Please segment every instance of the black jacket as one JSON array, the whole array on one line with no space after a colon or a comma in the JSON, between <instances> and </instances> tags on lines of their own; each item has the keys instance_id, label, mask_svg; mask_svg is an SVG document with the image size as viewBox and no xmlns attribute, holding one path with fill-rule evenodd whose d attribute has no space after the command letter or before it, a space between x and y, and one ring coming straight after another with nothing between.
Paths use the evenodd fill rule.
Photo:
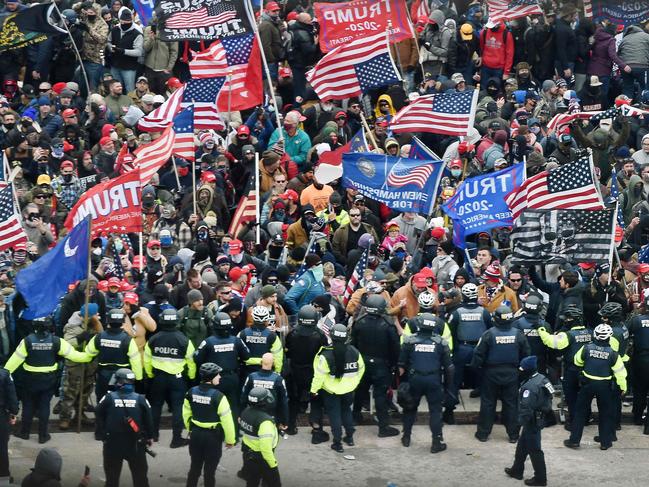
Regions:
<instances>
[{"instance_id":1,"label":"black jacket","mask_svg":"<svg viewBox=\"0 0 649 487\"><path fill-rule=\"evenodd\" d=\"M540 290L549 294L549 303L546 316L546 320L555 330L558 323L557 318L568 305L576 305L583 310L583 301L582 296L583 290L583 286L580 282L573 288L562 290L558 282L551 283L544 280L538 275L534 267L530 267L529 275L534 285Z\"/></svg>"},{"instance_id":2,"label":"black jacket","mask_svg":"<svg viewBox=\"0 0 649 487\"><path fill-rule=\"evenodd\" d=\"M562 19L557 19L555 23L555 32L556 48L555 50L556 60L562 71L568 68L568 63L575 63L577 59L578 50L576 33L566 21Z\"/></svg>"},{"instance_id":3,"label":"black jacket","mask_svg":"<svg viewBox=\"0 0 649 487\"><path fill-rule=\"evenodd\" d=\"M296 21L291 25L289 25L289 31L293 36L294 53L288 61L291 67L303 68L314 65L317 57L318 48L313 35L314 31L313 26Z\"/></svg>"}]
</instances>

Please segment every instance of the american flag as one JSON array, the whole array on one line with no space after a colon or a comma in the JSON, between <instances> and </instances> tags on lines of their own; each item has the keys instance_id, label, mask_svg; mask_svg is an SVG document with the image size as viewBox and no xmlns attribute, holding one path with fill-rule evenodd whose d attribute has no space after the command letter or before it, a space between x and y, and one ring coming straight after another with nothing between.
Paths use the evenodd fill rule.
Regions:
<instances>
[{"instance_id":1,"label":"american flag","mask_svg":"<svg viewBox=\"0 0 649 487\"><path fill-rule=\"evenodd\" d=\"M397 188L410 184L413 184L423 189L432 173L434 169L433 165L427 162L415 167L408 167L402 164L400 158L399 161L391 168L386 181L389 186Z\"/></svg>"},{"instance_id":2,"label":"american flag","mask_svg":"<svg viewBox=\"0 0 649 487\"><path fill-rule=\"evenodd\" d=\"M9 249L20 243L26 243L28 239L26 233L22 227L18 216L15 210L12 185L8 184L4 189L0 190L0 252Z\"/></svg>"},{"instance_id":3,"label":"american flag","mask_svg":"<svg viewBox=\"0 0 649 487\"><path fill-rule=\"evenodd\" d=\"M353 294L364 275L365 269L367 268L369 256L369 248L365 248L360 258L355 267L346 287L343 298L343 305L347 306L348 302Z\"/></svg>"},{"instance_id":4,"label":"american flag","mask_svg":"<svg viewBox=\"0 0 649 487\"><path fill-rule=\"evenodd\" d=\"M194 129L199 130L222 130L226 127L219 115L216 103L217 97L224 83L225 78L219 77L217 78L210 78L192 79L187 82L183 95L181 106L193 105L194 115Z\"/></svg>"},{"instance_id":5,"label":"american flag","mask_svg":"<svg viewBox=\"0 0 649 487\"><path fill-rule=\"evenodd\" d=\"M609 262L612 247L614 218L612 210L525 210L515 224L511 235L513 263L532 264L550 264L568 262L589 262L600 263Z\"/></svg>"},{"instance_id":6,"label":"american flag","mask_svg":"<svg viewBox=\"0 0 649 487\"><path fill-rule=\"evenodd\" d=\"M413 135L411 143L411 148L408 157L412 159L422 159L439 161L443 159L440 157L426 145L417 137Z\"/></svg>"},{"instance_id":7,"label":"american flag","mask_svg":"<svg viewBox=\"0 0 649 487\"><path fill-rule=\"evenodd\" d=\"M171 157L174 145L175 133L171 127L167 127L159 138L139 148L133 153L136 158L136 164L140 171L140 177L141 187L144 187L150 181L152 177Z\"/></svg>"},{"instance_id":8,"label":"american flag","mask_svg":"<svg viewBox=\"0 0 649 487\"><path fill-rule=\"evenodd\" d=\"M598 191L591 158L587 156L582 158L575 162L567 164L550 171L544 171L528 179L518 188L508 194L504 199L511 210L513 219L517 219L526 208L535 209L547 209L600 210L604 208L600 193Z\"/></svg>"},{"instance_id":9,"label":"american flag","mask_svg":"<svg viewBox=\"0 0 649 487\"><path fill-rule=\"evenodd\" d=\"M257 198L257 194L255 189L251 188L248 193L242 196L235 212L232 218L228 232L233 238L237 238L238 233L241 231L246 222L255 221L259 221L257 214L256 202Z\"/></svg>"},{"instance_id":10,"label":"american flag","mask_svg":"<svg viewBox=\"0 0 649 487\"><path fill-rule=\"evenodd\" d=\"M563 127L567 126L575 120L588 120L593 116L594 112L579 112L571 114L564 113L555 115L549 122L547 126L548 130L551 132L559 133Z\"/></svg>"},{"instance_id":11,"label":"american flag","mask_svg":"<svg viewBox=\"0 0 649 487\"><path fill-rule=\"evenodd\" d=\"M583 1L584 9L584 17L587 18L592 18L593 16L593 12L592 1L590 0L585 0Z\"/></svg>"},{"instance_id":12,"label":"american flag","mask_svg":"<svg viewBox=\"0 0 649 487\"><path fill-rule=\"evenodd\" d=\"M117 250L116 245L113 239L111 246L112 255L113 259L112 267L110 269L111 274L120 279L124 279L124 271L122 266L120 254ZM129 241L127 239L125 242Z\"/></svg>"},{"instance_id":13,"label":"american flag","mask_svg":"<svg viewBox=\"0 0 649 487\"><path fill-rule=\"evenodd\" d=\"M640 250L638 254L638 262L641 263L649 263L649 244L645 244Z\"/></svg>"},{"instance_id":14,"label":"american flag","mask_svg":"<svg viewBox=\"0 0 649 487\"><path fill-rule=\"evenodd\" d=\"M164 103L147 115L138 121L138 128L142 131L161 131L168 127L172 122L175 115L180 111L184 88L184 86L173 92L168 99Z\"/></svg>"},{"instance_id":15,"label":"american flag","mask_svg":"<svg viewBox=\"0 0 649 487\"><path fill-rule=\"evenodd\" d=\"M307 75L307 79L321 100L342 99L360 95L369 89L384 86L402 81L391 57L386 33L380 33L368 37L357 39L350 43L335 48L323 57Z\"/></svg>"},{"instance_id":16,"label":"american flag","mask_svg":"<svg viewBox=\"0 0 649 487\"><path fill-rule=\"evenodd\" d=\"M173 129L175 133L175 139L173 149L173 154L186 160L193 161L195 156L194 135L194 113L193 106L189 106L181 111L173 120Z\"/></svg>"},{"instance_id":17,"label":"american flag","mask_svg":"<svg viewBox=\"0 0 649 487\"><path fill-rule=\"evenodd\" d=\"M237 12L234 10L230 10L226 4L222 3L217 5L204 6L197 10L191 11L176 12L169 17L165 23L165 27L169 29L182 29L208 27L226 22L237 17Z\"/></svg>"},{"instance_id":18,"label":"american flag","mask_svg":"<svg viewBox=\"0 0 649 487\"><path fill-rule=\"evenodd\" d=\"M391 120L390 127L393 132L427 132L455 136L468 136L469 129L473 127L478 94L477 89L463 92L428 95L420 97L411 104L399 111Z\"/></svg>"},{"instance_id":19,"label":"american flag","mask_svg":"<svg viewBox=\"0 0 649 487\"><path fill-rule=\"evenodd\" d=\"M318 242L322 239L327 239L327 235L321 232L312 231L310 236L310 240L305 256L311 253L317 253L318 248L319 246ZM306 272L307 268L305 260L303 260L300 266L294 275L293 282L292 280L291 285L294 285L297 280Z\"/></svg>"},{"instance_id":20,"label":"american flag","mask_svg":"<svg viewBox=\"0 0 649 487\"><path fill-rule=\"evenodd\" d=\"M515 19L531 15L544 14L539 4L539 0L488 0L487 2L489 15L489 20L496 22Z\"/></svg>"},{"instance_id":21,"label":"american flag","mask_svg":"<svg viewBox=\"0 0 649 487\"><path fill-rule=\"evenodd\" d=\"M616 171L614 169L611 178L610 196L619 202L619 191ZM624 222L624 218L622 208L620 208L618 203L617 208L617 223L623 230L625 226Z\"/></svg>"}]
</instances>

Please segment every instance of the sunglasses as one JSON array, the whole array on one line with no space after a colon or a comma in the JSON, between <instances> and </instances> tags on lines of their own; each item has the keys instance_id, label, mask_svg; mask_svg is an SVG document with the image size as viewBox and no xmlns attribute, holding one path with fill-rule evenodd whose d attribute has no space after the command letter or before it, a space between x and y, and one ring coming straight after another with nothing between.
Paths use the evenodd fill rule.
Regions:
<instances>
[{"instance_id":1,"label":"sunglasses","mask_svg":"<svg viewBox=\"0 0 649 487\"><path fill-rule=\"evenodd\" d=\"M349 108L360 108L360 104L353 104L349 106L351 107Z\"/></svg>"},{"instance_id":2,"label":"sunglasses","mask_svg":"<svg viewBox=\"0 0 649 487\"><path fill-rule=\"evenodd\" d=\"M353 205L358 206L365 206L364 202L362 201L357 201L353 203L355 204Z\"/></svg>"},{"instance_id":3,"label":"sunglasses","mask_svg":"<svg viewBox=\"0 0 649 487\"><path fill-rule=\"evenodd\" d=\"M520 282L523 280L521 279L514 279L510 278L509 281L512 282Z\"/></svg>"},{"instance_id":4,"label":"sunglasses","mask_svg":"<svg viewBox=\"0 0 649 487\"><path fill-rule=\"evenodd\" d=\"M28 218L32 219L35 218L39 218L40 216L40 214L38 213L29 213L28 216Z\"/></svg>"},{"instance_id":5,"label":"sunglasses","mask_svg":"<svg viewBox=\"0 0 649 487\"><path fill-rule=\"evenodd\" d=\"M278 280L270 280L270 279L266 282L271 285L275 285L278 284Z\"/></svg>"},{"instance_id":6,"label":"sunglasses","mask_svg":"<svg viewBox=\"0 0 649 487\"><path fill-rule=\"evenodd\" d=\"M279 184L280 183L286 183L286 180L276 180L275 182Z\"/></svg>"},{"instance_id":7,"label":"sunglasses","mask_svg":"<svg viewBox=\"0 0 649 487\"><path fill-rule=\"evenodd\" d=\"M231 294L232 291L230 290L226 291L221 291L220 294Z\"/></svg>"},{"instance_id":8,"label":"sunglasses","mask_svg":"<svg viewBox=\"0 0 649 487\"><path fill-rule=\"evenodd\" d=\"M362 215L358 214L350 214L350 217L359 217Z\"/></svg>"},{"instance_id":9,"label":"sunglasses","mask_svg":"<svg viewBox=\"0 0 649 487\"><path fill-rule=\"evenodd\" d=\"M149 248L152 250L159 250L162 248L159 246L153 246Z\"/></svg>"},{"instance_id":10,"label":"sunglasses","mask_svg":"<svg viewBox=\"0 0 649 487\"><path fill-rule=\"evenodd\" d=\"M338 121L344 121L347 119L344 117L339 117L334 120Z\"/></svg>"},{"instance_id":11,"label":"sunglasses","mask_svg":"<svg viewBox=\"0 0 649 487\"><path fill-rule=\"evenodd\" d=\"M37 195L32 198L34 199L45 199L45 196L43 195Z\"/></svg>"}]
</instances>

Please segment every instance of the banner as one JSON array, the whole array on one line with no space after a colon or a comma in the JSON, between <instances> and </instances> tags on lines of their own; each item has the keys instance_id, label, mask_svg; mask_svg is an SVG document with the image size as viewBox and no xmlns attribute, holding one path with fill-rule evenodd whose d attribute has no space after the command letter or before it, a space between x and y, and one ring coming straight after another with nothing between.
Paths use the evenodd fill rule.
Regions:
<instances>
[{"instance_id":1,"label":"banner","mask_svg":"<svg viewBox=\"0 0 649 487\"><path fill-rule=\"evenodd\" d=\"M586 17L591 17L595 19L604 18L617 25L624 25L625 27L642 24L649 19L649 2L645 1L613 0L585 0L584 5Z\"/></svg>"},{"instance_id":2,"label":"banner","mask_svg":"<svg viewBox=\"0 0 649 487\"><path fill-rule=\"evenodd\" d=\"M426 161L369 153L350 153L343 155L343 185L357 190L366 197L385 204L389 207L401 211L429 214L435 203L435 196L442 172L445 165L442 161Z\"/></svg>"},{"instance_id":3,"label":"banner","mask_svg":"<svg viewBox=\"0 0 649 487\"><path fill-rule=\"evenodd\" d=\"M512 225L512 215L504 199L505 195L517 188L523 183L525 169L524 164L515 164L515 165L500 171L479 176L468 178L459 185L453 197L442 206L443 211L454 221L455 230L454 235L454 243L464 249L464 236L473 234L499 227Z\"/></svg>"},{"instance_id":4,"label":"banner","mask_svg":"<svg viewBox=\"0 0 649 487\"><path fill-rule=\"evenodd\" d=\"M160 38L164 41L170 42L187 40L188 41L212 40L254 33L246 5L246 0L163 0L155 8Z\"/></svg>"},{"instance_id":5,"label":"banner","mask_svg":"<svg viewBox=\"0 0 649 487\"><path fill-rule=\"evenodd\" d=\"M36 5L10 14L0 16L0 52L7 50L22 48L48 39L48 34L66 33L62 20L55 8L53 3Z\"/></svg>"},{"instance_id":6,"label":"banner","mask_svg":"<svg viewBox=\"0 0 649 487\"><path fill-rule=\"evenodd\" d=\"M390 24L390 42L397 42L413 36L408 18L408 14L405 0L352 0L354 1L335 3L314 3L314 12L320 26L319 41L321 51L325 53L343 44L381 32L385 32Z\"/></svg>"},{"instance_id":7,"label":"banner","mask_svg":"<svg viewBox=\"0 0 649 487\"><path fill-rule=\"evenodd\" d=\"M137 13L143 25L147 26L153 14L155 6L154 4L154 0L133 0L133 6Z\"/></svg>"},{"instance_id":8,"label":"banner","mask_svg":"<svg viewBox=\"0 0 649 487\"><path fill-rule=\"evenodd\" d=\"M120 233L137 232L142 231L142 222L140 172L138 168L112 180L107 181L96 186L82 196L70 212L65 222L65 227L69 230L76 226L89 215L92 220L92 234L97 235L113 232Z\"/></svg>"}]
</instances>

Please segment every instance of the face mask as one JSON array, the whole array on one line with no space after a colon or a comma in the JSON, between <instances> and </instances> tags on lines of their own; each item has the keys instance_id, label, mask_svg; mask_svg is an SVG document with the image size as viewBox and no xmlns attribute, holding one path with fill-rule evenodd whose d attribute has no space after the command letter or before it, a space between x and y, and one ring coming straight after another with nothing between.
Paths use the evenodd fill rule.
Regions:
<instances>
[{"instance_id":1,"label":"face mask","mask_svg":"<svg viewBox=\"0 0 649 487\"><path fill-rule=\"evenodd\" d=\"M278 259L281 255L283 250L283 247L279 246L271 245L268 248L269 256L274 259Z\"/></svg>"},{"instance_id":2,"label":"face mask","mask_svg":"<svg viewBox=\"0 0 649 487\"><path fill-rule=\"evenodd\" d=\"M149 197L142 199L142 204L145 208L149 208L153 206L154 202L154 199Z\"/></svg>"},{"instance_id":3,"label":"face mask","mask_svg":"<svg viewBox=\"0 0 649 487\"><path fill-rule=\"evenodd\" d=\"M119 389L125 393L130 393L134 392L134 385L132 384L125 384Z\"/></svg>"},{"instance_id":4,"label":"face mask","mask_svg":"<svg viewBox=\"0 0 649 487\"><path fill-rule=\"evenodd\" d=\"M184 177L188 175L189 169L188 167L179 167L177 170L180 177Z\"/></svg>"},{"instance_id":5,"label":"face mask","mask_svg":"<svg viewBox=\"0 0 649 487\"><path fill-rule=\"evenodd\" d=\"M239 254L233 255L232 254L231 259L233 262L238 264L242 262L243 258L243 253L241 253Z\"/></svg>"},{"instance_id":6,"label":"face mask","mask_svg":"<svg viewBox=\"0 0 649 487\"><path fill-rule=\"evenodd\" d=\"M452 169L451 172L452 176L456 178L460 177L462 173L462 170Z\"/></svg>"},{"instance_id":7,"label":"face mask","mask_svg":"<svg viewBox=\"0 0 649 487\"><path fill-rule=\"evenodd\" d=\"M117 253L121 253L121 252L123 249L123 244L120 240L114 242L115 249Z\"/></svg>"},{"instance_id":8,"label":"face mask","mask_svg":"<svg viewBox=\"0 0 649 487\"><path fill-rule=\"evenodd\" d=\"M87 15L87 18L88 22L92 23L95 22L96 18L96 15Z\"/></svg>"},{"instance_id":9,"label":"face mask","mask_svg":"<svg viewBox=\"0 0 649 487\"><path fill-rule=\"evenodd\" d=\"M641 187L634 187L633 190L633 192L636 197L641 195L643 188Z\"/></svg>"},{"instance_id":10,"label":"face mask","mask_svg":"<svg viewBox=\"0 0 649 487\"><path fill-rule=\"evenodd\" d=\"M321 104L321 107L323 111L327 112L331 112L333 109L334 108L333 104L325 103L326 104Z\"/></svg>"},{"instance_id":11,"label":"face mask","mask_svg":"<svg viewBox=\"0 0 649 487\"><path fill-rule=\"evenodd\" d=\"M487 90L488 94L492 97L495 97L498 93L498 89L493 87L488 87Z\"/></svg>"},{"instance_id":12,"label":"face mask","mask_svg":"<svg viewBox=\"0 0 649 487\"><path fill-rule=\"evenodd\" d=\"M279 210L274 212L273 211L273 215L276 219L276 221L283 221L285 217L285 213L283 210Z\"/></svg>"},{"instance_id":13,"label":"face mask","mask_svg":"<svg viewBox=\"0 0 649 487\"><path fill-rule=\"evenodd\" d=\"M66 175L62 175L63 181L66 183L70 183L72 179L73 174L64 174Z\"/></svg>"},{"instance_id":14,"label":"face mask","mask_svg":"<svg viewBox=\"0 0 649 487\"><path fill-rule=\"evenodd\" d=\"M171 236L167 236L163 237L160 237L161 246L169 247L170 246L173 244L173 240Z\"/></svg>"},{"instance_id":15,"label":"face mask","mask_svg":"<svg viewBox=\"0 0 649 487\"><path fill-rule=\"evenodd\" d=\"M8 131L14 128L15 127L15 123L5 123L3 125L7 131Z\"/></svg>"},{"instance_id":16,"label":"face mask","mask_svg":"<svg viewBox=\"0 0 649 487\"><path fill-rule=\"evenodd\" d=\"M540 127L538 126L534 126L530 128L530 131L535 134L541 133L540 132Z\"/></svg>"},{"instance_id":17,"label":"face mask","mask_svg":"<svg viewBox=\"0 0 649 487\"><path fill-rule=\"evenodd\" d=\"M642 280L645 282L649 282L649 273L644 273L646 274L642 274Z\"/></svg>"},{"instance_id":18,"label":"face mask","mask_svg":"<svg viewBox=\"0 0 649 487\"><path fill-rule=\"evenodd\" d=\"M405 258L406 254L406 252L402 250L398 250L394 252L394 256L401 258L401 259Z\"/></svg>"},{"instance_id":19,"label":"face mask","mask_svg":"<svg viewBox=\"0 0 649 487\"><path fill-rule=\"evenodd\" d=\"M133 23L122 23L120 24L120 28L122 31L126 31L131 28L132 24Z\"/></svg>"},{"instance_id":20,"label":"face mask","mask_svg":"<svg viewBox=\"0 0 649 487\"><path fill-rule=\"evenodd\" d=\"M258 282L258 278L256 276L252 276L254 277L251 277L250 281L250 285L253 286Z\"/></svg>"},{"instance_id":21,"label":"face mask","mask_svg":"<svg viewBox=\"0 0 649 487\"><path fill-rule=\"evenodd\" d=\"M323 267L320 263L319 265L312 267L311 270L316 280L316 281L320 281L323 279L324 275Z\"/></svg>"},{"instance_id":22,"label":"face mask","mask_svg":"<svg viewBox=\"0 0 649 487\"><path fill-rule=\"evenodd\" d=\"M18 264L19 265L23 264L26 260L26 256L27 256L26 252L22 251L18 251L14 253L13 258L14 263Z\"/></svg>"}]
</instances>

